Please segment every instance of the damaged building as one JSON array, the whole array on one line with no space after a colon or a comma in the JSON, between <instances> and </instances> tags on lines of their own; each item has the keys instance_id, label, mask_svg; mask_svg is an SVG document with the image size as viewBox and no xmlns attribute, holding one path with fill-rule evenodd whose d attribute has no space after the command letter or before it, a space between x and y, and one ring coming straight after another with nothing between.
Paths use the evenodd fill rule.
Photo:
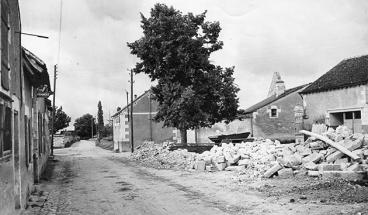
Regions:
<instances>
[{"instance_id":1,"label":"damaged building","mask_svg":"<svg viewBox=\"0 0 368 215\"><path fill-rule=\"evenodd\" d=\"M355 133L368 133L368 55L351 58L342 61L322 76L301 92L303 99L303 105L305 110L304 123L304 127L310 127L311 124L316 123L324 123L330 127L335 128L340 125L345 125Z\"/></svg>"}]
</instances>

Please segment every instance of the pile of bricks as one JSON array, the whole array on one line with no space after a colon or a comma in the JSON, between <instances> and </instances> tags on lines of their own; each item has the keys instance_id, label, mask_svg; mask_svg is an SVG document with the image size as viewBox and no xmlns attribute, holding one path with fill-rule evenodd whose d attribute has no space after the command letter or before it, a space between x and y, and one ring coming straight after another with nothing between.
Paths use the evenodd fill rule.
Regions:
<instances>
[{"instance_id":1,"label":"pile of bricks","mask_svg":"<svg viewBox=\"0 0 368 215\"><path fill-rule=\"evenodd\" d=\"M133 155L134 159L143 161L150 165L154 164L160 168L170 168L174 167L190 169L195 169L199 171L225 171L223 170L235 171L244 176L251 178L263 177L268 178L276 176L280 178L286 178L303 175L328 178L335 177L351 180L362 180L367 178L368 164L368 137L361 134L352 134L350 130L343 126L339 126L336 130L320 128L315 130L323 132L319 134L320 138L310 137L303 143L280 144L280 141L272 141L268 139L256 139L252 142L222 144L221 146L214 146L210 151L206 151L200 154L192 152L182 149L170 151L167 143L161 144L146 143L137 150Z\"/></svg>"},{"instance_id":2,"label":"pile of bricks","mask_svg":"<svg viewBox=\"0 0 368 215\"><path fill-rule=\"evenodd\" d=\"M288 177L296 175L306 175L314 177L331 178L340 178L348 180L362 180L367 179L368 164L368 137L361 134L352 134L351 131L344 126L340 126L335 130L331 129L331 128L321 134L307 133L313 135L301 144L295 144L284 148L283 155L276 160L271 168L264 173L264 177L270 177L277 175L280 177ZM341 149L339 149L329 144L333 144ZM318 136L317 138L313 136Z\"/></svg>"}]
</instances>

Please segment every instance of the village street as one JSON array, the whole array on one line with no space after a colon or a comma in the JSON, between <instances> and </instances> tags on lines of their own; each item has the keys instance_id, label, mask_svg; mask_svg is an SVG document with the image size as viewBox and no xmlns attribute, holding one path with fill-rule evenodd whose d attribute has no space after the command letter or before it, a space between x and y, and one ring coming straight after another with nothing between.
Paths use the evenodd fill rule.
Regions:
<instances>
[{"instance_id":1,"label":"village street","mask_svg":"<svg viewBox=\"0 0 368 215\"><path fill-rule=\"evenodd\" d=\"M46 200L42 207L31 207L23 214L212 214L344 214L344 210L350 213L359 206L317 204L306 202L296 202L290 203L288 199L282 199L268 198L260 193L250 191L244 192L242 188L225 183L230 177L226 172L218 173L213 173L166 170L159 170L142 167L128 159L129 154L119 154L96 147L93 141L80 141L68 148L55 150L55 160L51 161L39 189L45 192Z\"/></svg>"}]
</instances>

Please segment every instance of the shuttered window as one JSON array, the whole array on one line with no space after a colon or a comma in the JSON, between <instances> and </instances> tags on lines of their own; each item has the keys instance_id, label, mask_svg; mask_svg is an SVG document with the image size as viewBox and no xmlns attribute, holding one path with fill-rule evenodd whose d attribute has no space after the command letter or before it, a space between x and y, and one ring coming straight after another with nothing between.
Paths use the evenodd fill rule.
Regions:
<instances>
[{"instance_id":1,"label":"shuttered window","mask_svg":"<svg viewBox=\"0 0 368 215\"><path fill-rule=\"evenodd\" d=\"M12 111L10 107L6 107L5 109L5 113L4 132L4 151L7 151L12 149L12 132L11 134L12 128L11 130L12 124L11 122L12 118Z\"/></svg>"},{"instance_id":2,"label":"shuttered window","mask_svg":"<svg viewBox=\"0 0 368 215\"><path fill-rule=\"evenodd\" d=\"M1 83L2 87L6 90L9 90L9 32L10 28L9 23L9 8L8 4L6 0L1 0L1 52Z\"/></svg>"}]
</instances>

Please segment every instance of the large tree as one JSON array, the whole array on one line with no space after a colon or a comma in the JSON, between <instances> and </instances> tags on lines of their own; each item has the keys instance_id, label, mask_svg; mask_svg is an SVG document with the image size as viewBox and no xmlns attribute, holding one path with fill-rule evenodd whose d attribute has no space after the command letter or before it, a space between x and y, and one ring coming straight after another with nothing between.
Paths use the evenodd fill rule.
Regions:
<instances>
[{"instance_id":1,"label":"large tree","mask_svg":"<svg viewBox=\"0 0 368 215\"><path fill-rule=\"evenodd\" d=\"M55 115L54 128L53 132L54 134L60 130L65 128L68 127L71 120L71 119L63 110L61 105L58 109L58 107L55 107Z\"/></svg>"},{"instance_id":2,"label":"large tree","mask_svg":"<svg viewBox=\"0 0 368 215\"><path fill-rule=\"evenodd\" d=\"M98 124L98 139L99 141L102 137L102 135L104 130L104 126L103 113L101 101L99 101L98 104L98 112L97 116L98 120L97 118Z\"/></svg>"},{"instance_id":3,"label":"large tree","mask_svg":"<svg viewBox=\"0 0 368 215\"><path fill-rule=\"evenodd\" d=\"M222 48L223 42L218 40L219 34L221 30L219 22L213 22L205 21L206 12L195 16L191 13L183 15L180 11L162 4L156 4L151 10L149 19L141 13L143 35L140 39L128 44L132 54L141 59L133 70L136 73L147 73L152 81L157 81L157 85L152 88L153 94L159 105L155 120L164 122L164 126L174 127L180 130L182 143L187 144L186 130L210 126L217 122L224 120L228 122L235 119L238 106L238 99L236 95L239 90L235 85L233 75L234 67L224 69L211 63L209 59L212 53Z\"/></svg>"},{"instance_id":4,"label":"large tree","mask_svg":"<svg viewBox=\"0 0 368 215\"><path fill-rule=\"evenodd\" d=\"M96 134L96 124L94 119L92 115L90 114L86 114L76 119L74 124L75 130L75 131L79 137L80 136L82 139L86 139L91 138L93 130L93 134Z\"/></svg>"}]
</instances>

